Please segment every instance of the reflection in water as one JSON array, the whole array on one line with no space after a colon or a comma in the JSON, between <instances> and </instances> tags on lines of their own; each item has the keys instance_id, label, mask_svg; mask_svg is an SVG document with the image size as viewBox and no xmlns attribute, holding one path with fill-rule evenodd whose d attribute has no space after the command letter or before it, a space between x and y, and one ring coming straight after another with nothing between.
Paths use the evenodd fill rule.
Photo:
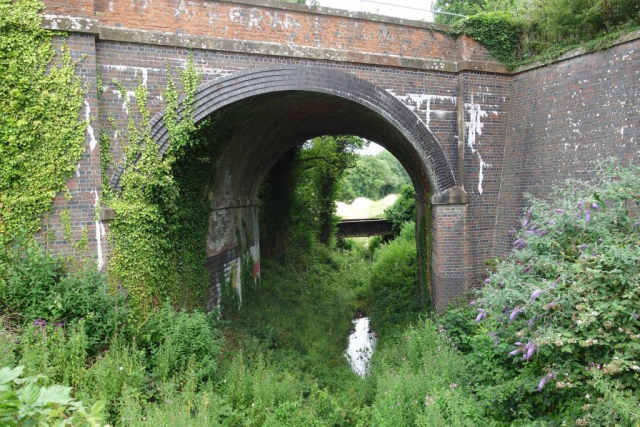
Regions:
<instances>
[{"instance_id":1,"label":"reflection in water","mask_svg":"<svg viewBox=\"0 0 640 427\"><path fill-rule=\"evenodd\" d=\"M368 373L371 357L375 348L376 339L375 335L369 328L369 317L364 317L351 321L355 325L354 332L350 333L348 347L346 351L345 356L348 360L354 372L363 377Z\"/></svg>"}]
</instances>

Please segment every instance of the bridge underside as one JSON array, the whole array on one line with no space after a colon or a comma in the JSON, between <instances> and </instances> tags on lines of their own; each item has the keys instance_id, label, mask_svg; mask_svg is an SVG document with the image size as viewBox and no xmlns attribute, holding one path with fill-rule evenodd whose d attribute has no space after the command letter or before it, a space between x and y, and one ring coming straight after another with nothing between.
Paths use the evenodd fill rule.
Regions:
<instances>
[{"instance_id":1,"label":"bridge underside","mask_svg":"<svg viewBox=\"0 0 640 427\"><path fill-rule=\"evenodd\" d=\"M376 218L372 218L370 219L359 219L341 220L337 225L338 230L336 235L338 238L357 237L388 236L392 234L392 225L388 220Z\"/></svg>"}]
</instances>

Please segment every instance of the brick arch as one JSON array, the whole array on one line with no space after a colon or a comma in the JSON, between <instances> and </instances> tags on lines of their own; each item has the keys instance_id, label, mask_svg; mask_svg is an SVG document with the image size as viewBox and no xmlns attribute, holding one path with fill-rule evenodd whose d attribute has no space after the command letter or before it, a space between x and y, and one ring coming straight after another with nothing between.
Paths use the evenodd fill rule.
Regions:
<instances>
[{"instance_id":1,"label":"brick arch","mask_svg":"<svg viewBox=\"0 0 640 427\"><path fill-rule=\"evenodd\" d=\"M275 93L305 92L332 96L363 107L383 118L403 136L404 144L402 148L411 158L411 162L418 168L413 168L413 179L427 180L435 202L446 203L453 198L455 202L466 201L464 192L456 184L452 169L439 143L435 137L413 111L391 94L369 82L350 74L334 70L311 67L288 66L280 66L248 69L214 80L203 85L197 90L194 119L197 123L223 108L247 99ZM151 136L158 144L160 153L164 154L169 147L169 134L161 112L151 120ZM120 165L112 177L111 185L115 190L120 190L123 169ZM399 147L386 146L393 154Z\"/></svg>"}]
</instances>

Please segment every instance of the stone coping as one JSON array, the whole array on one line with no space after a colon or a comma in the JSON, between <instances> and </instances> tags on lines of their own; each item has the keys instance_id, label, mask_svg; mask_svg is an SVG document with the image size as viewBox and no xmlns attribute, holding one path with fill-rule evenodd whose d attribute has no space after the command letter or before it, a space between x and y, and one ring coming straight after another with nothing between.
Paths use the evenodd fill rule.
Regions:
<instances>
[{"instance_id":1,"label":"stone coping","mask_svg":"<svg viewBox=\"0 0 640 427\"><path fill-rule=\"evenodd\" d=\"M284 10L310 13L312 14L333 16L384 23L401 26L419 28L442 32L450 31L452 26L419 20L413 20L382 15L367 12L351 11L326 7L300 4L277 0L208 0L214 2L231 3Z\"/></svg>"},{"instance_id":2,"label":"stone coping","mask_svg":"<svg viewBox=\"0 0 640 427\"><path fill-rule=\"evenodd\" d=\"M292 45L276 43L250 41L156 31L119 28L101 26L98 20L55 15L44 15L43 26L48 29L96 35L100 40L211 50L217 51L319 60L356 63L421 70L454 73L465 71L472 71L505 74L510 73L502 63L487 61L453 61L438 59L401 57L403 56Z\"/></svg>"}]
</instances>

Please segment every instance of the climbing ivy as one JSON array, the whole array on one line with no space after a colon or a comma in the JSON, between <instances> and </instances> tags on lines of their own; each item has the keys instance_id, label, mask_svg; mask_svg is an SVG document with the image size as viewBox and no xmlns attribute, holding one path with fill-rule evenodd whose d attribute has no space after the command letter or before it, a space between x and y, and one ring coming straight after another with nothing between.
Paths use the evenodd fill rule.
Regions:
<instances>
[{"instance_id":1,"label":"climbing ivy","mask_svg":"<svg viewBox=\"0 0 640 427\"><path fill-rule=\"evenodd\" d=\"M64 189L67 180L74 172L84 150L86 122L78 120L84 97L84 90L75 72L75 64L72 60L68 48L62 46L60 55L56 55L52 42L53 33L41 28L41 16L39 12L44 6L37 0L0 0L0 93L0 190L0 249L21 236L30 236L40 228L42 215L51 209L55 195Z\"/></svg>"},{"instance_id":2,"label":"climbing ivy","mask_svg":"<svg viewBox=\"0 0 640 427\"><path fill-rule=\"evenodd\" d=\"M211 143L215 120L205 120L197 126L193 120L194 97L200 78L191 59L180 75L184 95L181 103L178 89L172 75L168 71L168 83L163 95L165 102L164 119L169 135L169 147L163 156L159 154L157 145L151 136L150 115L147 105L147 92L143 84L138 84L135 94L136 109L139 114L139 123L130 116L126 132L122 132L125 143L123 160L124 172L121 178L121 192L107 191L104 200L115 210L116 216L111 226L114 247L109 269L111 285L126 290L136 320L143 320L167 299L182 307L203 307L207 300L208 276L204 268L206 260L206 237L208 226L208 208L204 194L212 168L211 161L216 150ZM114 81L126 100L126 90L120 82ZM127 112L134 108L129 101L125 101Z\"/></svg>"},{"instance_id":3,"label":"climbing ivy","mask_svg":"<svg viewBox=\"0 0 640 427\"><path fill-rule=\"evenodd\" d=\"M453 35L468 35L486 47L494 57L508 65L512 65L519 59L521 40L524 30L524 25L522 21L512 17L508 12L496 11L494 12L482 12L459 21L454 24L452 31Z\"/></svg>"}]
</instances>

